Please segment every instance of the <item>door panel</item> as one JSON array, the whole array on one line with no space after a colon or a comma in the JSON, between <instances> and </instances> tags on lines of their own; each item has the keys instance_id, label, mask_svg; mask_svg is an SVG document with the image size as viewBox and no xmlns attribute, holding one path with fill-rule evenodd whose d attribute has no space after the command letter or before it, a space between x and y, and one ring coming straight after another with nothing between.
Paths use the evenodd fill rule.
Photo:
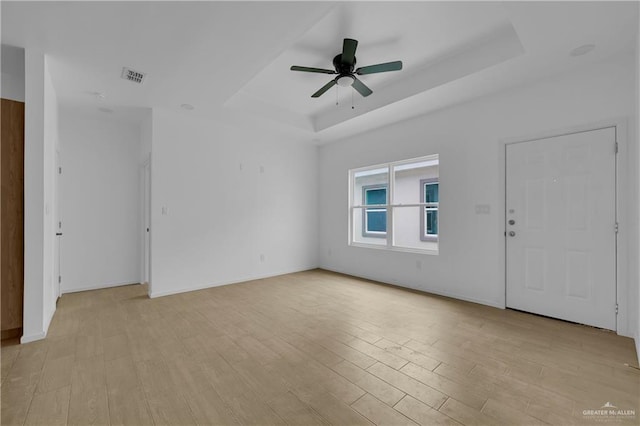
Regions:
<instances>
[{"instance_id":1,"label":"door panel","mask_svg":"<svg viewBox=\"0 0 640 426\"><path fill-rule=\"evenodd\" d=\"M1 99L1 200L1 258L0 262L1 312L1 323L2 337L16 337L20 335L20 331L23 324L24 264L24 125L25 103L16 101Z\"/></svg>"},{"instance_id":2,"label":"door panel","mask_svg":"<svg viewBox=\"0 0 640 426\"><path fill-rule=\"evenodd\" d=\"M507 245L507 306L512 308L613 330L616 329L616 295L615 172L615 127L508 145L506 149L507 163L506 215Z\"/></svg>"}]
</instances>

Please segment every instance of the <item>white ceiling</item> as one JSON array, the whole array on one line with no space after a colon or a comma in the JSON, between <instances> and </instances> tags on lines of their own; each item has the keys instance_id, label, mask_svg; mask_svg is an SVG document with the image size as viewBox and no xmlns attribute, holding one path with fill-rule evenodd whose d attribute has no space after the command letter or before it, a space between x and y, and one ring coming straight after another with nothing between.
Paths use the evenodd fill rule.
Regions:
<instances>
[{"instance_id":1,"label":"white ceiling","mask_svg":"<svg viewBox=\"0 0 640 426\"><path fill-rule=\"evenodd\" d=\"M188 113L271 129L302 140L324 143L490 93L579 67L632 48L637 28L637 2L183 2L2 2L2 43L41 50L49 56L51 74L62 106L100 114L98 107L113 109L113 114L138 119L143 108L158 107L180 110L180 104L189 103L197 108ZM331 79L330 75L290 72L291 64L332 69L331 59L340 52L343 37L359 39L357 54L358 66L402 59L405 67L402 71L360 77L375 92L365 99L355 92L352 107L351 89L340 88L336 107L336 87L316 100L309 96ZM140 86L119 78L124 65L147 73L147 81ZM587 43L596 44L596 49L586 56L570 57L569 50ZM105 93L105 100L96 99L95 92Z\"/></svg>"}]
</instances>

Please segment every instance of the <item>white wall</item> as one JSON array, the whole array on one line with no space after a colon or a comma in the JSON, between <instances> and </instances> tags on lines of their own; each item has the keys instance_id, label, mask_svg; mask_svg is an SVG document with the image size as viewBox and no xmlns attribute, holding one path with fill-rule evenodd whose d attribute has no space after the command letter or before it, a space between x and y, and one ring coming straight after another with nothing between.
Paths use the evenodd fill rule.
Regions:
<instances>
[{"instance_id":1,"label":"white wall","mask_svg":"<svg viewBox=\"0 0 640 426\"><path fill-rule=\"evenodd\" d=\"M151 153L152 143L152 110L148 109L145 113L142 121L140 127L140 143L139 162L142 164L149 159Z\"/></svg>"},{"instance_id":2,"label":"white wall","mask_svg":"<svg viewBox=\"0 0 640 426\"><path fill-rule=\"evenodd\" d=\"M630 300L637 300L637 308L630 316L630 321L638 326L635 333L636 351L640 365L640 219L636 219L635 226L629 229L632 234L629 258L631 267L628 281L638 283L635 289L635 294L630 291ZM636 100L634 117L636 117L635 135L632 136L635 141L635 151L630 150L630 157L640 165L640 29L639 27L636 39L635 62L635 94ZM635 199L631 198L631 217L640 218L640 166L634 170L630 177L635 185L635 195ZM638 21L640 21L640 8L638 8Z\"/></svg>"},{"instance_id":3,"label":"white wall","mask_svg":"<svg viewBox=\"0 0 640 426\"><path fill-rule=\"evenodd\" d=\"M589 68L477 100L321 147L320 152L320 264L323 268L500 307L505 305L503 214L504 202L504 149L502 144L506 138L525 137L543 132L588 124L615 117L633 117L635 100L633 94L635 65L632 55L627 54ZM347 169L422 156L439 153L440 171L440 192L439 255L433 256L354 247L347 246ZM637 325L630 322L628 313L638 311L637 300L628 299L628 306L621 307L624 323L618 326L623 334L634 333ZM491 214L475 214L476 204L489 204ZM621 227L637 224L638 217L625 214L627 221ZM637 201L635 193L626 185L626 192L620 196ZM637 155L627 166L631 169L638 169ZM638 259L637 248L630 259ZM637 286L637 281L629 281L632 287ZM635 139L627 141L633 145L637 143Z\"/></svg>"},{"instance_id":4,"label":"white wall","mask_svg":"<svg viewBox=\"0 0 640 426\"><path fill-rule=\"evenodd\" d=\"M3 44L1 47L1 62L2 66L1 75L1 97L7 99L23 102L25 101L25 50L22 48Z\"/></svg>"},{"instance_id":5,"label":"white wall","mask_svg":"<svg viewBox=\"0 0 640 426\"><path fill-rule=\"evenodd\" d=\"M25 157L24 270L24 298L23 343L44 338L55 309L55 292L53 272L54 246L53 212L55 207L53 194L55 147L57 139L57 102L55 92L48 71L45 54L35 50L25 49Z\"/></svg>"},{"instance_id":6,"label":"white wall","mask_svg":"<svg viewBox=\"0 0 640 426\"><path fill-rule=\"evenodd\" d=\"M249 126L242 128L191 117L186 114L153 109L152 180L152 260L150 293L152 297L317 267L317 148L299 143L288 143L268 134L254 130Z\"/></svg>"},{"instance_id":7,"label":"white wall","mask_svg":"<svg viewBox=\"0 0 640 426\"><path fill-rule=\"evenodd\" d=\"M139 239L140 229L139 176L140 130L139 125L114 120L105 114L105 118L101 119L81 115L76 111L62 109L60 119L61 159L63 170L61 177L61 217L63 228L61 264L62 293L140 282L140 254Z\"/></svg>"}]
</instances>

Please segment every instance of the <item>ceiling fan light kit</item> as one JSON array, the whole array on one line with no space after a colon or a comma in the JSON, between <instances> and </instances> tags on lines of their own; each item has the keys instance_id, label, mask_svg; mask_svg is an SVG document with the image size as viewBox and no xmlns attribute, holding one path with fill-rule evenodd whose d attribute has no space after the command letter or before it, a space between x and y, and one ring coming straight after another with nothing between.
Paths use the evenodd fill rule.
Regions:
<instances>
[{"instance_id":1,"label":"ceiling fan light kit","mask_svg":"<svg viewBox=\"0 0 640 426\"><path fill-rule=\"evenodd\" d=\"M356 59L355 54L358 44L357 40L345 38L343 41L343 47L342 52L333 58L333 63L335 70L317 68L300 66L292 66L290 69L294 71L329 74L338 76L330 81L311 96L315 98L319 97L331 88L336 85L343 87L352 87L364 97L369 96L373 91L355 76L393 71L402 70L402 61L397 61L367 66L355 69Z\"/></svg>"},{"instance_id":2,"label":"ceiling fan light kit","mask_svg":"<svg viewBox=\"0 0 640 426\"><path fill-rule=\"evenodd\" d=\"M336 82L339 86L343 87L347 87L352 86L354 82L354 78L352 76L348 75L344 75L336 78Z\"/></svg>"}]
</instances>

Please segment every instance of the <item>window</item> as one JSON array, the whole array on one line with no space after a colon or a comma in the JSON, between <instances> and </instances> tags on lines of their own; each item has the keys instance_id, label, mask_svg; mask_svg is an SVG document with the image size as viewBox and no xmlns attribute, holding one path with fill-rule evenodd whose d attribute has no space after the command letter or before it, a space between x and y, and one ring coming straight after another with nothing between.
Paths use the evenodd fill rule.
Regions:
<instances>
[{"instance_id":1,"label":"window","mask_svg":"<svg viewBox=\"0 0 640 426\"><path fill-rule=\"evenodd\" d=\"M364 217L363 236L382 238L386 236L387 219L386 208L382 207L382 208L377 207L375 208L367 208L363 210ZM386 185L372 185L370 186L363 186L363 194L364 206L376 205L385 206L387 203L387 189Z\"/></svg>"},{"instance_id":2,"label":"window","mask_svg":"<svg viewBox=\"0 0 640 426\"><path fill-rule=\"evenodd\" d=\"M424 179L420 180L420 191L421 203L425 204L424 208L421 210L420 227L420 237L422 241L437 241L438 235L438 209L439 183L437 179L432 178L430 179Z\"/></svg>"},{"instance_id":3,"label":"window","mask_svg":"<svg viewBox=\"0 0 640 426\"><path fill-rule=\"evenodd\" d=\"M437 154L431 156L350 170L349 241L350 245L384 248L395 250L422 251L437 253L439 237L439 162Z\"/></svg>"}]
</instances>

